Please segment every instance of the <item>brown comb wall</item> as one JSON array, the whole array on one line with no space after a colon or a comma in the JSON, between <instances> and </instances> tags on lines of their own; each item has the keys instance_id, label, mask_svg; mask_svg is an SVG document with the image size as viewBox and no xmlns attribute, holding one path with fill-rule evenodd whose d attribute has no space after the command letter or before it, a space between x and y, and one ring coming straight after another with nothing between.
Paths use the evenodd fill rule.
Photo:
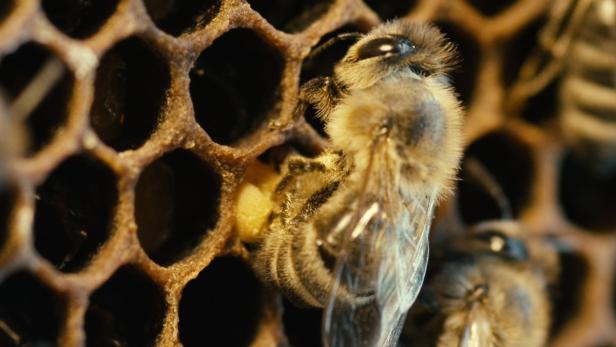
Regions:
<instances>
[{"instance_id":1,"label":"brown comb wall","mask_svg":"<svg viewBox=\"0 0 616 347\"><path fill-rule=\"evenodd\" d=\"M48 341L63 346L178 346L272 346L286 339L311 345L318 343L319 312L288 307L283 317L277 296L261 287L244 260L247 252L233 239L234 194L248 164L268 149L293 138L305 146L318 148L321 142L306 122L291 122L304 59L321 38L341 28L366 31L384 18L403 17L436 22L460 47L464 61L453 77L468 111L466 133L469 150L492 171L511 200L516 218L527 224L532 232L553 234L572 250L563 254L563 274L555 308L554 346L603 346L616 344L612 289L616 249L616 179L597 180L588 175L563 144L547 98L517 115L505 115L503 103L517 71L532 48L550 5L546 0L493 1L271 0L108 0L4 0L0 6L0 81L9 100L25 85L50 55L65 63L66 74L24 124L28 135L18 158L5 159L9 174L0 195L0 346ZM462 187L448 214L461 225L499 216L472 187Z\"/></svg>"}]
</instances>

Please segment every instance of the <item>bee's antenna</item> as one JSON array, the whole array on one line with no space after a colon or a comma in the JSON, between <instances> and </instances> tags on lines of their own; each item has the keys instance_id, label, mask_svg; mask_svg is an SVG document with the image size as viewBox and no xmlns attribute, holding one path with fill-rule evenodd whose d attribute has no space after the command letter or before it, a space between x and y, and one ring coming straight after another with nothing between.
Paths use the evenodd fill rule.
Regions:
<instances>
[{"instance_id":1,"label":"bee's antenna","mask_svg":"<svg viewBox=\"0 0 616 347\"><path fill-rule=\"evenodd\" d=\"M364 34L357 32L353 32L349 33L343 33L331 38L325 42L316 47L307 57L307 59L311 59L319 55L332 46L341 41L354 39L356 40L362 37Z\"/></svg>"},{"instance_id":2,"label":"bee's antenna","mask_svg":"<svg viewBox=\"0 0 616 347\"><path fill-rule=\"evenodd\" d=\"M494 177L485 166L477 159L473 157L465 158L463 166L465 170L470 176L477 183L493 198L494 198L501 211L501 215L503 219L513 219L512 209L508 198L507 198L500 185Z\"/></svg>"}]
</instances>

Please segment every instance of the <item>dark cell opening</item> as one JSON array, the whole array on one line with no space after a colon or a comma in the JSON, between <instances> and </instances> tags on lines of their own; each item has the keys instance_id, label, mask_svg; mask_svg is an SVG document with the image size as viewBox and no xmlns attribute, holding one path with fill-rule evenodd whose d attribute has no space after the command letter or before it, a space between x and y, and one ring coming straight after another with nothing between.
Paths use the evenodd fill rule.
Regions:
<instances>
[{"instance_id":1,"label":"dark cell opening","mask_svg":"<svg viewBox=\"0 0 616 347\"><path fill-rule=\"evenodd\" d=\"M550 295L552 302L552 324L550 330L550 336L555 337L569 320L576 316L579 311L583 292L583 286L586 282L586 278L588 274L588 265L584 259L579 255L572 253L559 253L560 269L560 276Z\"/></svg>"},{"instance_id":2,"label":"dark cell opening","mask_svg":"<svg viewBox=\"0 0 616 347\"><path fill-rule=\"evenodd\" d=\"M119 43L106 53L101 60L97 73L95 85L95 98L91 112L91 123L98 136L107 144L117 150L135 149L144 143L157 125L160 110L164 103L166 90L169 86L170 80L169 72L163 61L141 41L136 38L129 38Z\"/></svg>"},{"instance_id":3,"label":"dark cell opening","mask_svg":"<svg viewBox=\"0 0 616 347\"><path fill-rule=\"evenodd\" d=\"M72 76L65 70L60 80L52 86L50 90L46 92L44 97L31 113L24 115L25 119L13 121L25 123L28 131L27 140L27 147L24 154L30 156L34 154L51 141L65 120L68 112L68 106L73 84ZM41 46L33 43L29 43L22 46L15 52L3 58L0 62L0 87L7 97L9 105L15 101L30 84L44 65L52 59L52 54Z\"/></svg>"},{"instance_id":4,"label":"dark cell opening","mask_svg":"<svg viewBox=\"0 0 616 347\"><path fill-rule=\"evenodd\" d=\"M312 23L319 19L328 9L334 0L316 0L300 1L278 0L248 0L252 8L263 16L270 24L279 29L289 32L298 32L306 28Z\"/></svg>"},{"instance_id":5,"label":"dark cell opening","mask_svg":"<svg viewBox=\"0 0 616 347\"><path fill-rule=\"evenodd\" d=\"M220 200L221 178L213 169L193 154L184 150L177 150L166 155L147 166L142 173L136 186L135 207L136 220L138 227L138 236L141 244L146 253L156 262L162 265L169 265L187 255L193 248L197 246L207 232L215 226L218 219L218 208Z\"/></svg>"},{"instance_id":6,"label":"dark cell opening","mask_svg":"<svg viewBox=\"0 0 616 347\"><path fill-rule=\"evenodd\" d=\"M127 266L120 269L100 288L92 294L85 319L86 342L87 346L96 347L125 346L153 346L157 337L161 330L164 316L167 309L163 292L148 276L135 268Z\"/></svg>"},{"instance_id":7,"label":"dark cell opening","mask_svg":"<svg viewBox=\"0 0 616 347\"><path fill-rule=\"evenodd\" d=\"M283 299L283 318L284 331L290 345L294 347L315 347L322 346L321 335L321 321L323 313L322 309L306 308L300 308L295 305L286 299Z\"/></svg>"},{"instance_id":8,"label":"dark cell opening","mask_svg":"<svg viewBox=\"0 0 616 347\"><path fill-rule=\"evenodd\" d=\"M65 311L64 302L32 275L25 272L19 272L7 278L0 286L0 345L13 347L22 346L55 346L58 338L60 328L64 319Z\"/></svg>"},{"instance_id":9,"label":"dark cell opening","mask_svg":"<svg viewBox=\"0 0 616 347\"><path fill-rule=\"evenodd\" d=\"M1 182L0 185L0 253L7 239L9 232L9 226L11 215L16 199L15 192L7 187L3 187Z\"/></svg>"},{"instance_id":10,"label":"dark cell opening","mask_svg":"<svg viewBox=\"0 0 616 347\"><path fill-rule=\"evenodd\" d=\"M148 13L156 25L162 30L174 36L179 36L184 33L195 31L205 27L219 12L222 0L145 0L144 2Z\"/></svg>"},{"instance_id":11,"label":"dark cell opening","mask_svg":"<svg viewBox=\"0 0 616 347\"><path fill-rule=\"evenodd\" d=\"M256 334L262 310L261 286L258 280L248 265L235 257L216 258L208 267L201 272L197 278L188 283L183 292L179 308L179 336L183 346L202 346L204 341L213 346L248 346Z\"/></svg>"},{"instance_id":12,"label":"dark cell opening","mask_svg":"<svg viewBox=\"0 0 616 347\"><path fill-rule=\"evenodd\" d=\"M102 1L98 0L43 0L42 3L43 10L49 19L59 30L72 37L79 38L85 38L92 35L98 31L115 11L119 0L108 0Z\"/></svg>"},{"instance_id":13,"label":"dark cell opening","mask_svg":"<svg viewBox=\"0 0 616 347\"><path fill-rule=\"evenodd\" d=\"M36 208L34 220L34 230L35 246L38 252L60 270L66 272L76 272L83 268L95 254L100 246L105 242L109 235L112 224L112 218L117 198L116 179L112 171L101 163L86 155L76 155L66 160L52 172L43 185L37 188L36 195Z\"/></svg>"},{"instance_id":14,"label":"dark cell opening","mask_svg":"<svg viewBox=\"0 0 616 347\"><path fill-rule=\"evenodd\" d=\"M569 153L563 159L561 166L561 176L560 183L559 198L565 214L568 219L577 225L594 230L613 230L616 226L616 184L616 174L612 174L607 176L601 176L594 174L592 168L583 161L577 158L573 153Z\"/></svg>"},{"instance_id":15,"label":"dark cell opening","mask_svg":"<svg viewBox=\"0 0 616 347\"><path fill-rule=\"evenodd\" d=\"M544 125L555 118L557 114L558 102L558 93L560 81L560 78L556 78L548 84L545 88L535 95L528 99L528 101L521 110L521 117L528 122L537 125Z\"/></svg>"},{"instance_id":16,"label":"dark cell opening","mask_svg":"<svg viewBox=\"0 0 616 347\"><path fill-rule=\"evenodd\" d=\"M1 22L6 18L7 18L13 9L14 7L14 0L6 0L1 2L0 5L0 25L2 24Z\"/></svg>"},{"instance_id":17,"label":"dark cell opening","mask_svg":"<svg viewBox=\"0 0 616 347\"><path fill-rule=\"evenodd\" d=\"M521 67L529 57L538 50L538 36L539 32L545 23L545 17L541 17L534 21L524 28L515 38L506 49L506 53L504 56L503 79L506 86L510 86L518 77Z\"/></svg>"},{"instance_id":18,"label":"dark cell opening","mask_svg":"<svg viewBox=\"0 0 616 347\"><path fill-rule=\"evenodd\" d=\"M440 22L442 23L437 23L437 27L441 30L450 41L456 44L459 58L459 63L450 74L456 91L460 96L461 102L467 106L472 98L478 72L479 58L480 58L479 47L473 38L466 32L449 24Z\"/></svg>"},{"instance_id":19,"label":"dark cell opening","mask_svg":"<svg viewBox=\"0 0 616 347\"><path fill-rule=\"evenodd\" d=\"M487 16L491 16L495 15L504 10L516 1L512 0L500 0L496 1L492 0L468 0L469 3L481 13Z\"/></svg>"},{"instance_id":20,"label":"dark cell opening","mask_svg":"<svg viewBox=\"0 0 616 347\"><path fill-rule=\"evenodd\" d=\"M302 84L316 77L333 76L334 65L342 59L349 49L356 41L355 39L345 39L337 42L328 48L313 56L309 56L303 63L300 78L300 83ZM366 30L354 24L348 24L324 36L313 49L313 52L325 43L341 34L350 33L364 33ZM316 116L316 110L311 106L309 106L304 116L307 122L324 137L327 136L324 129L325 125L323 121Z\"/></svg>"},{"instance_id":21,"label":"dark cell opening","mask_svg":"<svg viewBox=\"0 0 616 347\"><path fill-rule=\"evenodd\" d=\"M231 144L255 128L277 110L280 96L278 88L283 68L283 61L280 55L253 31L246 29L235 29L223 35L201 54L190 74L190 90L194 106L196 119L213 140L224 145Z\"/></svg>"},{"instance_id":22,"label":"dark cell opening","mask_svg":"<svg viewBox=\"0 0 616 347\"><path fill-rule=\"evenodd\" d=\"M381 19L386 20L404 16L410 13L415 6L418 0L365 0L366 4L379 15Z\"/></svg>"},{"instance_id":23,"label":"dark cell opening","mask_svg":"<svg viewBox=\"0 0 616 347\"><path fill-rule=\"evenodd\" d=\"M490 219L498 219L503 218L503 211L496 198L485 185L489 181L473 173L467 164L471 159L481 165L498 186L510 206L514 217L518 216L521 210L525 205L530 195L534 168L529 147L512 136L501 132L486 135L472 144L466 150L462 165L461 180L458 181L458 202L462 218L467 224L471 224Z\"/></svg>"}]
</instances>

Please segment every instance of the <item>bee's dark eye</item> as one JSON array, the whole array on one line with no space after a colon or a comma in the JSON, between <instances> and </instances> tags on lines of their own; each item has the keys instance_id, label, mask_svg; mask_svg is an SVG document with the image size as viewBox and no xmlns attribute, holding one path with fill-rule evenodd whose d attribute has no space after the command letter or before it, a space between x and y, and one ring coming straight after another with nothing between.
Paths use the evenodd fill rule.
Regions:
<instances>
[{"instance_id":1,"label":"bee's dark eye","mask_svg":"<svg viewBox=\"0 0 616 347\"><path fill-rule=\"evenodd\" d=\"M506 235L499 231L491 230L486 230L477 235L477 238L482 241L488 243L488 246L491 252L505 257L512 260L523 261L528 260L528 251L524 243L520 240L506 236Z\"/></svg>"},{"instance_id":2,"label":"bee's dark eye","mask_svg":"<svg viewBox=\"0 0 616 347\"><path fill-rule=\"evenodd\" d=\"M381 56L404 55L412 53L417 48L407 39L402 37L392 36L387 37L380 37L367 42L359 48L357 54L358 60L362 60L374 57Z\"/></svg>"}]
</instances>

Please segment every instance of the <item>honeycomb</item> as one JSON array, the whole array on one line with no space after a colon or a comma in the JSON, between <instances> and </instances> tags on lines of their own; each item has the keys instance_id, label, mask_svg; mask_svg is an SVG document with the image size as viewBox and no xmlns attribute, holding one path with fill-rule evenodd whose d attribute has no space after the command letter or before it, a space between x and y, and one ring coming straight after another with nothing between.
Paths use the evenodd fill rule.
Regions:
<instances>
[{"instance_id":1,"label":"honeycomb","mask_svg":"<svg viewBox=\"0 0 616 347\"><path fill-rule=\"evenodd\" d=\"M289 143L313 155L326 145L319 122L309 112L305 120L292 118L300 82L331 68L332 62L310 62L305 59L319 41L343 31L367 31L382 20L398 17L435 22L459 46L463 60L453 79L467 110L466 131L467 154L476 157L492 172L510 200L515 217L531 232L561 240L561 276L555 288L551 346L616 346L613 285L616 248L616 176L594 176L563 139L557 117L558 99L553 86L531 99L516 113L506 112L506 101L522 64L537 45L537 34L545 23L552 2L545 0L184 0L3 0L0 4L0 177L0 345L5 346L232 346L319 346L320 311L293 307L271 289L262 287L247 262L248 252L233 233L234 199L248 166L271 149ZM461 180L457 194L442 205L440 218L458 228L501 216L496 206L479 188ZM64 74L27 118L18 124L8 121L6 108L51 57L63 62Z\"/></svg>"}]
</instances>

